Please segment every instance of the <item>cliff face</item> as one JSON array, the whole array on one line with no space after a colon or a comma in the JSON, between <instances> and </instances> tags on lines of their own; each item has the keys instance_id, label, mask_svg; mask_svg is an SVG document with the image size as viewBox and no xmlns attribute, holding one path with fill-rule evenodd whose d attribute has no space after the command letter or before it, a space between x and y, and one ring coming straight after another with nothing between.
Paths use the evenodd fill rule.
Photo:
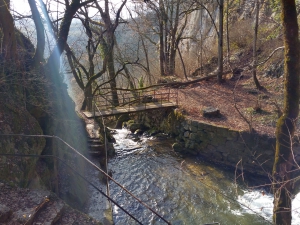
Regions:
<instances>
[{"instance_id":1,"label":"cliff face","mask_svg":"<svg viewBox=\"0 0 300 225\"><path fill-rule=\"evenodd\" d=\"M183 52L188 55L197 53L197 49L199 49L201 42L206 42L206 46L212 43L211 42L215 41L216 31L214 25L218 25L218 14L219 10L217 0L216 2L211 3L200 10L197 10L191 13L190 18L185 30L184 36L190 37L182 43ZM209 40L206 38L209 37Z\"/></svg>"},{"instance_id":2,"label":"cliff face","mask_svg":"<svg viewBox=\"0 0 300 225\"><path fill-rule=\"evenodd\" d=\"M29 79L27 72L27 63L34 51L34 47L30 41L20 32L16 30L15 35L16 35L18 52L18 62L5 62L3 55L0 55L0 66L1 70L0 77L0 135L0 154L19 154L17 155L25 154L40 155L46 144L45 138L37 138L21 136L4 136L2 135L13 134L40 135L44 133L37 119L29 113L27 106L28 99L25 100L26 92L30 92L35 96L39 97L41 96L35 87L38 82L32 82L32 80L37 81L41 79L34 79L32 75ZM0 180L5 181L13 185L25 187L30 186L34 183L39 186L40 186L39 178L36 173L35 166L38 160L38 157L22 157L2 156L0 155Z\"/></svg>"},{"instance_id":3,"label":"cliff face","mask_svg":"<svg viewBox=\"0 0 300 225\"><path fill-rule=\"evenodd\" d=\"M0 128L0 154L19 154L42 155L51 155L55 153L60 158L66 163L79 171L84 175L85 173L85 165L82 159L74 154L66 144L54 138L32 137L28 137L17 135L11 137L6 134L46 135L57 136L73 147L77 149L82 153L86 152L87 145L86 137L83 124L75 112L75 106L67 92L67 87L63 82L58 70L48 71L44 68L34 68L30 67L30 61L35 47L21 33L17 32L19 38L17 38L18 46L18 62L6 62L0 57ZM56 176L54 169L53 159L49 158L18 157L6 156L0 155L0 181L4 181L16 186L40 188L41 187L55 191ZM58 171L60 196L70 203L78 203L82 204L86 201L87 195L86 187L85 183L76 176L62 164L59 163L57 167ZM56 77L56 80L51 78Z\"/></svg>"},{"instance_id":4,"label":"cliff face","mask_svg":"<svg viewBox=\"0 0 300 225\"><path fill-rule=\"evenodd\" d=\"M218 36L217 31L219 28L219 17L218 19L219 9L218 2L214 1L213 3L204 4L202 9L195 11L190 14L190 18L185 30L184 37L189 37L182 42L181 48L186 58L190 58L195 59L195 56L199 56L201 50L207 54L216 50L217 44L217 40ZM252 28L252 24L254 20L255 6L254 1L247 1L229 1L228 13L229 22L228 20L229 28L229 33L235 30L239 21L247 21L247 29L253 30ZM260 18L264 19L268 17L274 16L274 7L272 10L272 0L267 0L269 1L264 1L260 8ZM226 24L227 5L225 0L224 9L224 44L226 41Z\"/></svg>"},{"instance_id":5,"label":"cliff face","mask_svg":"<svg viewBox=\"0 0 300 225\"><path fill-rule=\"evenodd\" d=\"M20 134L35 135L42 134L43 132L37 120L21 107L11 102L6 102L2 101L0 108L0 119L1 123L0 130L0 134ZM25 158L6 156L0 156L0 180L5 180L12 184L19 186L30 186L36 179L35 165L39 158ZM45 138L39 138L16 136L0 136L0 153L13 154L27 154L40 155L45 147Z\"/></svg>"}]
</instances>

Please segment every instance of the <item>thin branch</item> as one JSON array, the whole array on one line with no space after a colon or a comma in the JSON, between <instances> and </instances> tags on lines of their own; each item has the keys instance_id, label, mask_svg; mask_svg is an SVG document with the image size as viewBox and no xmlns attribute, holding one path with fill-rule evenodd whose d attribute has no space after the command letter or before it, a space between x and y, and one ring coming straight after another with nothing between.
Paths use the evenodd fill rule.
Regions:
<instances>
[{"instance_id":1,"label":"thin branch","mask_svg":"<svg viewBox=\"0 0 300 225\"><path fill-rule=\"evenodd\" d=\"M284 49L284 46L280 46L282 47L279 47L274 50L273 51L265 60L257 64L257 66L259 66L265 63L279 50Z\"/></svg>"}]
</instances>

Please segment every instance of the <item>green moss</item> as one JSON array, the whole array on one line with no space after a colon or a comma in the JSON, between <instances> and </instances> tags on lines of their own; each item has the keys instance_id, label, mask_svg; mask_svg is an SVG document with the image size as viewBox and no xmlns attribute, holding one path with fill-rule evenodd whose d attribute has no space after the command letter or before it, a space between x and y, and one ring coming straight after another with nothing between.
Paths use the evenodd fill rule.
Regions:
<instances>
[{"instance_id":1,"label":"green moss","mask_svg":"<svg viewBox=\"0 0 300 225\"><path fill-rule=\"evenodd\" d=\"M167 133L177 136L179 134L178 132L178 128L183 120L184 120L184 117L182 113L177 110L173 110L172 112L168 114L167 119L163 121L163 123L161 125L162 130Z\"/></svg>"}]
</instances>

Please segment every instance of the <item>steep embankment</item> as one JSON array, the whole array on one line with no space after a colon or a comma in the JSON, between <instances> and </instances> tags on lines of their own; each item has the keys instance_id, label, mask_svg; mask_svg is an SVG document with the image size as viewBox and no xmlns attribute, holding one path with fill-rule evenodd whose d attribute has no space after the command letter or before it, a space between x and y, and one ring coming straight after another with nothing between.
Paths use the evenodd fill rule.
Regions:
<instances>
[{"instance_id":1,"label":"steep embankment","mask_svg":"<svg viewBox=\"0 0 300 225\"><path fill-rule=\"evenodd\" d=\"M33 135L41 135L41 134L59 137L71 146L82 152L86 152L86 138L83 124L75 112L75 106L68 94L66 85L62 83L62 78L57 69L51 71L44 68L32 67L30 63L34 47L27 38L18 31L18 63L14 62L8 62L1 60L0 88L0 124L1 122L0 131L1 137L0 154L19 154L42 155L52 155L54 153L66 163L74 168L78 169L83 174L85 174L85 165L83 161L80 157L74 157L74 154L66 144L54 138L32 137L26 137L18 134ZM54 172L53 158L42 159L37 157L27 157L1 156L0 165L0 180L17 186L38 188L40 187L47 188L53 191L57 189L57 178ZM57 168L59 178L58 183L59 195L64 198L67 202L76 204L79 207L83 205L87 198L86 184L73 174L71 170L67 170L63 163L59 163ZM15 136L2 136L10 134Z\"/></svg>"},{"instance_id":2,"label":"steep embankment","mask_svg":"<svg viewBox=\"0 0 300 225\"><path fill-rule=\"evenodd\" d=\"M38 122L28 111L11 101L7 102L2 101L0 108L0 119L1 123L0 130L0 134L20 134L35 135L44 134ZM38 177L35 170L35 166L39 158L23 158L7 156L1 156L0 166L1 170L0 176L0 180L5 180L12 184L20 186L29 186L33 185ZM16 136L0 136L1 144L0 153L13 154L25 154L40 155L45 147L45 139L39 138Z\"/></svg>"}]
</instances>

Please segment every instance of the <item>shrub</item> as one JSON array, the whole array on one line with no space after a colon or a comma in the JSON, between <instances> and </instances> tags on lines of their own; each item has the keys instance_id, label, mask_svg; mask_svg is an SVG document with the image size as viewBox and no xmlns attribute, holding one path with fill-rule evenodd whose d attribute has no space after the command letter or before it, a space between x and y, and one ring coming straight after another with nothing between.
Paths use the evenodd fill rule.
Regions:
<instances>
[{"instance_id":1,"label":"shrub","mask_svg":"<svg viewBox=\"0 0 300 225\"><path fill-rule=\"evenodd\" d=\"M253 38L253 31L251 23L252 24L253 23L252 19L245 19L247 20L242 20L235 23L231 26L229 34L231 48L234 49L232 50L237 49L244 48L251 45Z\"/></svg>"}]
</instances>

